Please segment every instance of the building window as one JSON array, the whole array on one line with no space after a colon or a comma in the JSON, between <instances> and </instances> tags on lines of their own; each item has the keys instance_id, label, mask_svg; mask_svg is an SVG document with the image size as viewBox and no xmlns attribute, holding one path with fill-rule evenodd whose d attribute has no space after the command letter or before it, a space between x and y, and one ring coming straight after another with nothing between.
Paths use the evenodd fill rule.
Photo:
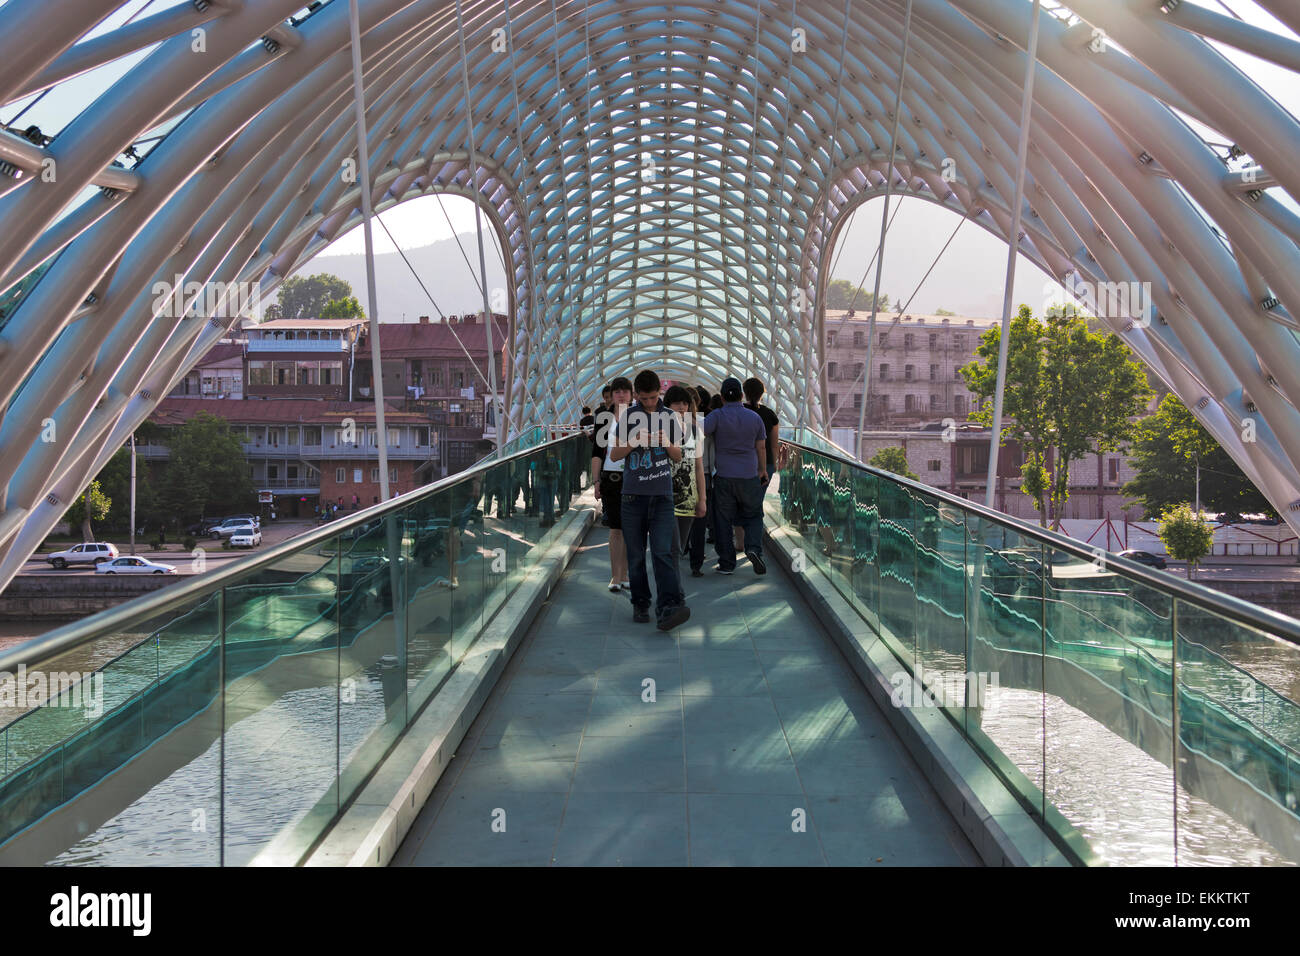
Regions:
<instances>
[{"instance_id":1,"label":"building window","mask_svg":"<svg viewBox=\"0 0 1300 956\"><path fill-rule=\"evenodd\" d=\"M353 483L361 484L362 482L363 469L358 467L353 469Z\"/></svg>"},{"instance_id":2,"label":"building window","mask_svg":"<svg viewBox=\"0 0 1300 956\"><path fill-rule=\"evenodd\" d=\"M828 379L835 380L837 377L838 363L834 362L830 362L827 366Z\"/></svg>"},{"instance_id":3,"label":"building window","mask_svg":"<svg viewBox=\"0 0 1300 956\"><path fill-rule=\"evenodd\" d=\"M308 361L298 361L296 365L298 385L317 385L318 381L319 363Z\"/></svg>"},{"instance_id":4,"label":"building window","mask_svg":"<svg viewBox=\"0 0 1300 956\"><path fill-rule=\"evenodd\" d=\"M889 380L889 365L887 364L881 364L879 368L879 378L881 381L885 381Z\"/></svg>"},{"instance_id":5,"label":"building window","mask_svg":"<svg viewBox=\"0 0 1300 956\"><path fill-rule=\"evenodd\" d=\"M953 340L954 348L960 351L965 351L965 342L964 335L956 335Z\"/></svg>"},{"instance_id":6,"label":"building window","mask_svg":"<svg viewBox=\"0 0 1300 956\"><path fill-rule=\"evenodd\" d=\"M836 344L836 332L831 332L827 334L827 344L828 348L834 348Z\"/></svg>"},{"instance_id":7,"label":"building window","mask_svg":"<svg viewBox=\"0 0 1300 956\"><path fill-rule=\"evenodd\" d=\"M319 384L325 386L336 386L342 384L342 362L321 362L319 366Z\"/></svg>"},{"instance_id":8,"label":"building window","mask_svg":"<svg viewBox=\"0 0 1300 956\"><path fill-rule=\"evenodd\" d=\"M837 393L831 392L829 395L829 401L831 410L834 411L838 406L839 397Z\"/></svg>"},{"instance_id":9,"label":"building window","mask_svg":"<svg viewBox=\"0 0 1300 956\"><path fill-rule=\"evenodd\" d=\"M929 459L927 466L929 471L936 472L941 470L941 461L938 459Z\"/></svg>"},{"instance_id":10,"label":"building window","mask_svg":"<svg viewBox=\"0 0 1300 956\"><path fill-rule=\"evenodd\" d=\"M905 381L912 381L914 376L914 366L910 364L905 366Z\"/></svg>"},{"instance_id":11,"label":"building window","mask_svg":"<svg viewBox=\"0 0 1300 956\"><path fill-rule=\"evenodd\" d=\"M430 429L427 426L423 427L416 427L414 430L414 443L416 448L424 447L428 447L430 443L429 436Z\"/></svg>"},{"instance_id":12,"label":"building window","mask_svg":"<svg viewBox=\"0 0 1300 956\"><path fill-rule=\"evenodd\" d=\"M341 484L345 483L346 479L346 469L343 467L336 467L336 477L335 479L336 483Z\"/></svg>"},{"instance_id":13,"label":"building window","mask_svg":"<svg viewBox=\"0 0 1300 956\"><path fill-rule=\"evenodd\" d=\"M388 447L400 448L401 444L401 429L393 427L387 428Z\"/></svg>"},{"instance_id":14,"label":"building window","mask_svg":"<svg viewBox=\"0 0 1300 956\"><path fill-rule=\"evenodd\" d=\"M430 379L430 384L433 386L437 386L442 384L442 376L440 368L435 367L430 369L429 375Z\"/></svg>"},{"instance_id":15,"label":"building window","mask_svg":"<svg viewBox=\"0 0 1300 956\"><path fill-rule=\"evenodd\" d=\"M398 471L396 466L390 466L389 473L389 483L396 483L398 479Z\"/></svg>"},{"instance_id":16,"label":"building window","mask_svg":"<svg viewBox=\"0 0 1300 956\"><path fill-rule=\"evenodd\" d=\"M930 349L933 350L937 348L938 340L938 336L935 332L928 335L928 344Z\"/></svg>"},{"instance_id":17,"label":"building window","mask_svg":"<svg viewBox=\"0 0 1300 956\"><path fill-rule=\"evenodd\" d=\"M966 396L962 394L958 394L954 396L954 406L953 410L955 415L965 416L967 413Z\"/></svg>"},{"instance_id":18,"label":"building window","mask_svg":"<svg viewBox=\"0 0 1300 956\"><path fill-rule=\"evenodd\" d=\"M267 464L267 476L268 480L273 480L278 478L278 465L272 464Z\"/></svg>"},{"instance_id":19,"label":"building window","mask_svg":"<svg viewBox=\"0 0 1300 956\"><path fill-rule=\"evenodd\" d=\"M276 362L274 365L274 384L282 386L294 384L295 379L295 363L289 362Z\"/></svg>"},{"instance_id":20,"label":"building window","mask_svg":"<svg viewBox=\"0 0 1300 956\"><path fill-rule=\"evenodd\" d=\"M297 426L293 426L286 429L286 442L290 447L299 445L299 429Z\"/></svg>"},{"instance_id":21,"label":"building window","mask_svg":"<svg viewBox=\"0 0 1300 956\"><path fill-rule=\"evenodd\" d=\"M272 371L272 362L268 361L250 361L248 368L248 381L249 385L271 385L273 382Z\"/></svg>"},{"instance_id":22,"label":"building window","mask_svg":"<svg viewBox=\"0 0 1300 956\"><path fill-rule=\"evenodd\" d=\"M321 443L321 428L318 426L303 426L303 444L307 446L319 446Z\"/></svg>"},{"instance_id":23,"label":"building window","mask_svg":"<svg viewBox=\"0 0 1300 956\"><path fill-rule=\"evenodd\" d=\"M930 381L936 381L938 378L938 374L939 366L936 364L931 364L929 368L930 376Z\"/></svg>"},{"instance_id":24,"label":"building window","mask_svg":"<svg viewBox=\"0 0 1300 956\"><path fill-rule=\"evenodd\" d=\"M939 395L935 394L930 394L930 410L935 413L941 409L941 400Z\"/></svg>"},{"instance_id":25,"label":"building window","mask_svg":"<svg viewBox=\"0 0 1300 956\"><path fill-rule=\"evenodd\" d=\"M906 333L904 337L904 346L905 350L910 350L914 348L914 335L911 333Z\"/></svg>"},{"instance_id":26,"label":"building window","mask_svg":"<svg viewBox=\"0 0 1300 956\"><path fill-rule=\"evenodd\" d=\"M916 396L908 393L905 397L905 412L911 412L916 410Z\"/></svg>"},{"instance_id":27,"label":"building window","mask_svg":"<svg viewBox=\"0 0 1300 956\"><path fill-rule=\"evenodd\" d=\"M986 443L961 445L957 450L957 467L958 473L963 475L986 474L989 462L989 448Z\"/></svg>"},{"instance_id":28,"label":"building window","mask_svg":"<svg viewBox=\"0 0 1300 956\"><path fill-rule=\"evenodd\" d=\"M291 480L296 480L299 476L298 472L299 472L298 466L294 465L290 465L286 467L287 478Z\"/></svg>"},{"instance_id":29,"label":"building window","mask_svg":"<svg viewBox=\"0 0 1300 956\"><path fill-rule=\"evenodd\" d=\"M379 469L376 467L371 467L371 473L370 478L371 482L378 482L379 478Z\"/></svg>"},{"instance_id":30,"label":"building window","mask_svg":"<svg viewBox=\"0 0 1300 956\"><path fill-rule=\"evenodd\" d=\"M464 370L457 370L454 374L455 388L464 388L465 374Z\"/></svg>"},{"instance_id":31,"label":"building window","mask_svg":"<svg viewBox=\"0 0 1300 956\"><path fill-rule=\"evenodd\" d=\"M366 428L366 441L368 446L372 448L377 448L378 440L377 429L373 428Z\"/></svg>"},{"instance_id":32,"label":"building window","mask_svg":"<svg viewBox=\"0 0 1300 956\"><path fill-rule=\"evenodd\" d=\"M879 340L879 347L883 349L888 346L888 333L880 333ZM862 332L855 332L855 346L861 346L865 344Z\"/></svg>"},{"instance_id":33,"label":"building window","mask_svg":"<svg viewBox=\"0 0 1300 956\"><path fill-rule=\"evenodd\" d=\"M854 394L854 411L860 411L862 406L862 396L860 392Z\"/></svg>"},{"instance_id":34,"label":"building window","mask_svg":"<svg viewBox=\"0 0 1300 956\"><path fill-rule=\"evenodd\" d=\"M1120 462L1118 458L1111 458L1108 463L1109 465L1109 482L1113 484L1117 484L1119 480L1119 464Z\"/></svg>"}]
</instances>

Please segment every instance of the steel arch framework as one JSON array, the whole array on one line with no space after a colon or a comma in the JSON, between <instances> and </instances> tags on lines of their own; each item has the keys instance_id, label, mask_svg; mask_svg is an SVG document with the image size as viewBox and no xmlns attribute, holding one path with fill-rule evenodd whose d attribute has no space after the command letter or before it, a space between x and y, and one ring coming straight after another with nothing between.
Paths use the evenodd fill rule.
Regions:
<instances>
[{"instance_id":1,"label":"steel arch framework","mask_svg":"<svg viewBox=\"0 0 1300 956\"><path fill-rule=\"evenodd\" d=\"M828 421L820 301L834 239L852 208L885 189L930 200L1008 239L1019 106L1031 9L1028 0L915 0L897 151L888 155L906 0L580 0L465 0L459 23L455 3L361 0L361 26L374 209L436 192L474 198L498 233L511 277L507 399L514 424L568 417L610 376L649 365L672 377L714 381L727 371L762 375L784 418L820 428ZM0 405L0 583L7 581L126 437L234 320L188 306L179 317L159 305L158 282L257 283L264 295L359 219L360 189L344 171L355 155L347 2L331 0L303 17L297 0L183 2L104 30L105 5L87 0L11 0L0 11L0 104L11 103L133 53L147 52L45 144L0 131L0 157L16 174L0 181ZM1157 318L1106 320L1181 397L1286 516L1300 495L1300 252L1300 124L1206 40L1222 42L1295 72L1300 66L1300 41L1186 4L1142 0L1047 0L1040 35L1020 251L1060 280L1150 282ZM1300 18L1287 0L1260 0L1288 30L1300 32ZM139 161L122 162L126 148L160 129L166 132ZM468 52L468 96L458 47L461 27ZM1229 157L1197 129L1235 144Z\"/></svg>"}]
</instances>

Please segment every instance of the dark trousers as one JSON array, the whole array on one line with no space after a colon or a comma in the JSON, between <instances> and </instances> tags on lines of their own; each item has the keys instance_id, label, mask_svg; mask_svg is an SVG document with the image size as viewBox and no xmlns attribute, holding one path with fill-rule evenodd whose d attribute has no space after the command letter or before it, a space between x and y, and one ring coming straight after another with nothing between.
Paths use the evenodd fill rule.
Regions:
<instances>
[{"instance_id":1,"label":"dark trousers","mask_svg":"<svg viewBox=\"0 0 1300 956\"><path fill-rule=\"evenodd\" d=\"M742 526L744 533L744 547L746 552L753 551L762 554L762 499L763 491L757 477L743 479L714 476L714 499L717 503L718 519L715 529L715 543L719 557L720 567L727 570L734 569L736 562L736 553L731 529L733 525Z\"/></svg>"},{"instance_id":2,"label":"dark trousers","mask_svg":"<svg viewBox=\"0 0 1300 956\"><path fill-rule=\"evenodd\" d=\"M706 519L693 516L683 516L677 515L678 531L678 555L685 547L689 556L689 565L692 571L701 568L703 564L705 551L705 527Z\"/></svg>"},{"instance_id":3,"label":"dark trousers","mask_svg":"<svg viewBox=\"0 0 1300 956\"><path fill-rule=\"evenodd\" d=\"M633 607L648 609L652 601L646 565L646 548L649 544L654 571L656 590L655 608L657 617L682 603L682 591L673 549L676 525L672 495L622 495L622 528L627 557Z\"/></svg>"}]
</instances>

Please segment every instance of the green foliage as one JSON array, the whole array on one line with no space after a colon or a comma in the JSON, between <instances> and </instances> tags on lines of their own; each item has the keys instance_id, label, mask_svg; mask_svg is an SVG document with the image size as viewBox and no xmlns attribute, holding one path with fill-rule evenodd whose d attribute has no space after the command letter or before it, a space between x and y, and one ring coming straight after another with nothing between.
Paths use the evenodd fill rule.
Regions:
<instances>
[{"instance_id":1,"label":"green foliage","mask_svg":"<svg viewBox=\"0 0 1300 956\"><path fill-rule=\"evenodd\" d=\"M240 438L225 420L202 411L183 425L172 430L167 439L170 455L160 483L159 496L163 506L174 520L191 521L202 516L251 508L254 492Z\"/></svg>"},{"instance_id":2,"label":"green foliage","mask_svg":"<svg viewBox=\"0 0 1300 956\"><path fill-rule=\"evenodd\" d=\"M859 289L851 281L844 279L836 279L829 283L826 293L826 308L840 310L852 308L856 310L870 310L873 296L871 291ZM882 311L889 309L889 297L882 293L878 309Z\"/></svg>"},{"instance_id":3,"label":"green foliage","mask_svg":"<svg viewBox=\"0 0 1300 956\"><path fill-rule=\"evenodd\" d=\"M1133 460L1138 473L1122 490L1141 503L1146 516L1156 516L1180 502L1194 500L1196 493L1196 466L1199 455L1201 470L1200 499L1203 510L1222 514L1228 522L1248 513L1276 514L1268 500L1260 493L1226 452L1199 423L1178 397L1170 393L1163 398L1155 413L1138 425L1133 450Z\"/></svg>"},{"instance_id":4,"label":"green foliage","mask_svg":"<svg viewBox=\"0 0 1300 956\"><path fill-rule=\"evenodd\" d=\"M110 527L115 531L129 531L130 517L130 450L125 448L118 450L100 472L97 479L104 491L118 506L113 512ZM138 527L155 527L161 525L166 517L146 463L143 459L137 458L136 497L136 521Z\"/></svg>"},{"instance_id":5,"label":"green foliage","mask_svg":"<svg viewBox=\"0 0 1300 956\"><path fill-rule=\"evenodd\" d=\"M325 272L306 277L290 277L281 284L278 291L278 301L267 308L265 314L266 319L310 319L326 317L321 313L332 303L352 297L353 291L349 283L339 277Z\"/></svg>"},{"instance_id":6,"label":"green foliage","mask_svg":"<svg viewBox=\"0 0 1300 956\"><path fill-rule=\"evenodd\" d=\"M90 522L105 520L110 512L112 501L103 491L97 479L92 481L88 487L66 511L64 517L72 527L81 526L84 541L95 541Z\"/></svg>"},{"instance_id":7,"label":"green foliage","mask_svg":"<svg viewBox=\"0 0 1300 956\"><path fill-rule=\"evenodd\" d=\"M955 316L957 313L947 310L943 308L937 308L934 313L934 315L939 316Z\"/></svg>"},{"instance_id":8,"label":"green foliage","mask_svg":"<svg viewBox=\"0 0 1300 956\"><path fill-rule=\"evenodd\" d=\"M904 449L896 446L881 449L871 458L868 464L876 468L886 471L914 480L919 480L918 476L910 470Z\"/></svg>"},{"instance_id":9,"label":"green foliage","mask_svg":"<svg viewBox=\"0 0 1300 956\"><path fill-rule=\"evenodd\" d=\"M193 536L188 535L183 538L182 545L183 549L187 552L192 552L196 546L197 542Z\"/></svg>"},{"instance_id":10,"label":"green foliage","mask_svg":"<svg viewBox=\"0 0 1300 956\"><path fill-rule=\"evenodd\" d=\"M1202 558L1211 552L1213 541L1213 527L1186 502L1169 509L1162 515L1158 528L1160 538L1171 558L1188 562L1188 577Z\"/></svg>"},{"instance_id":11,"label":"green foliage","mask_svg":"<svg viewBox=\"0 0 1300 956\"><path fill-rule=\"evenodd\" d=\"M355 295L332 300L321 309L319 318L330 319L365 318L365 314Z\"/></svg>"},{"instance_id":12,"label":"green foliage","mask_svg":"<svg viewBox=\"0 0 1300 956\"><path fill-rule=\"evenodd\" d=\"M1087 320L1061 310L1052 310L1044 321L1036 318L1025 304L1010 322L1002 440L1018 436L1024 449L1026 465L1022 491L1033 498L1042 524L1060 516L1069 495L1070 465L1095 451L1119 450L1134 436L1134 417L1141 413L1150 394L1143 370L1116 335L1090 331ZM992 423L1001 330L996 325L982 335L974 361L958 370L981 406L971 417L987 425ZM1055 470L1049 474L1046 466L1054 450Z\"/></svg>"}]
</instances>

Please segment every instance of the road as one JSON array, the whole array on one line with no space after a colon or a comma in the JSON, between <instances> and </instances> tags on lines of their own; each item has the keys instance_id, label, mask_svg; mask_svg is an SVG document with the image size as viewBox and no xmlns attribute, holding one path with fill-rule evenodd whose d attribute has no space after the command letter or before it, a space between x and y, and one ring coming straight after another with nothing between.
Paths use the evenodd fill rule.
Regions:
<instances>
[{"instance_id":1,"label":"road","mask_svg":"<svg viewBox=\"0 0 1300 956\"><path fill-rule=\"evenodd\" d=\"M197 539L196 547L204 550L205 572L218 570L230 562L267 548L304 532L316 526L312 520L282 520L262 526L262 544L259 548L223 550L221 541L208 538ZM178 574L186 575L193 574L191 553L183 549L179 543L167 545L167 550L161 551L140 547L138 542L136 556L176 566ZM26 575L73 577L94 575L93 566L76 566L58 570L52 568L45 555L36 555L25 563L20 573ZM113 540L122 556L130 552L126 543Z\"/></svg>"}]
</instances>

